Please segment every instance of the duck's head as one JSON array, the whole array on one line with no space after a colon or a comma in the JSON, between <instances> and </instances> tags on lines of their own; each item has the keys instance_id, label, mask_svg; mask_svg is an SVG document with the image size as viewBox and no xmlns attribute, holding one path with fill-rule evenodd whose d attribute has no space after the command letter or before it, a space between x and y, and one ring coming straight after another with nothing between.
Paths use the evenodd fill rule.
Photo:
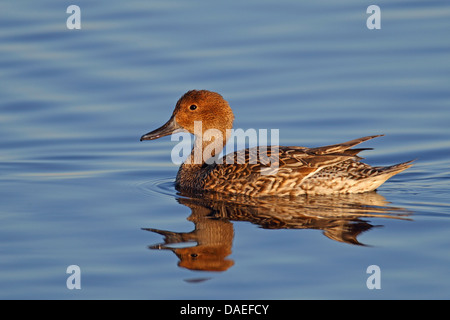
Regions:
<instances>
[{"instance_id":1,"label":"duck's head","mask_svg":"<svg viewBox=\"0 0 450 320\"><path fill-rule=\"evenodd\" d=\"M196 135L200 134L194 128L194 124L197 120L201 122L202 134L209 129L216 129L223 133L225 138L227 136L225 133L227 129L231 129L233 125L234 115L227 101L218 93L205 90L191 90L184 94L178 101L171 117L168 122L159 128L142 136L140 140L152 140L169 135L179 130L184 130Z\"/></svg>"}]
</instances>

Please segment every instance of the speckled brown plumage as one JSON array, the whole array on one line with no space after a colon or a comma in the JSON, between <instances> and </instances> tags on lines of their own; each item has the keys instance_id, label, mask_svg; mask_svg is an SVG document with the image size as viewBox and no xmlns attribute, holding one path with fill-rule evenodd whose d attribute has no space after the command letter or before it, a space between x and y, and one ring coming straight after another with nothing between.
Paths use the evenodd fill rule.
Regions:
<instances>
[{"instance_id":1,"label":"speckled brown plumage","mask_svg":"<svg viewBox=\"0 0 450 320\"><path fill-rule=\"evenodd\" d=\"M353 146L378 136L372 136L353 140L344 144L314 148L292 147L279 146L279 167L274 175L262 175L260 170L269 169L270 165L254 164L248 164L252 152L258 152L258 148L245 149L245 164L238 164L237 159L233 164L189 165L185 164L181 166L176 179L176 185L178 189L201 190L208 190L218 192L240 194L251 196L278 195L283 196L295 196L303 194L317 194L356 193L373 191L389 178L411 166L410 162L400 164L388 167L372 167L359 161L361 159L356 154L365 149L347 149ZM235 152L233 157L237 158L239 152ZM269 147L266 155L271 156Z\"/></svg>"}]
</instances>

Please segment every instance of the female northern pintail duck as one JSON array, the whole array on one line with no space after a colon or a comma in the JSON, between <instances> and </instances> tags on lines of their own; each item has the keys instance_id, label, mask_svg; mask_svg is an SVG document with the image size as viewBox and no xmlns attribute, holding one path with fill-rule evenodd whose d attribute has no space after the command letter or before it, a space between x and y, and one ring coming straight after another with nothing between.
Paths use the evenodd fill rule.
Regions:
<instances>
[{"instance_id":1,"label":"female northern pintail duck","mask_svg":"<svg viewBox=\"0 0 450 320\"><path fill-rule=\"evenodd\" d=\"M224 161L225 157L218 161L217 157L230 137L234 116L229 105L220 94L205 90L191 90L184 94L178 101L169 121L159 128L142 136L140 140L152 140L169 135L179 130L187 131L195 135L195 142L191 154L181 166L176 177L176 188L181 191L200 192L210 191L231 194L241 194L254 197L279 195L286 196L295 196L305 194L317 194L359 193L373 191L388 179L411 166L411 161L387 167L372 167L361 162L357 154L364 149L350 149L356 145L381 135L369 136L334 145L313 148L280 146L275 148L275 152L269 148L265 150L268 159L275 159L276 170L268 171L275 164L264 161L248 161L255 155L260 156L260 149L254 148L246 149L244 153L237 151ZM206 140L203 136L210 129L215 129L218 134ZM208 145L203 141L211 141Z\"/></svg>"}]
</instances>

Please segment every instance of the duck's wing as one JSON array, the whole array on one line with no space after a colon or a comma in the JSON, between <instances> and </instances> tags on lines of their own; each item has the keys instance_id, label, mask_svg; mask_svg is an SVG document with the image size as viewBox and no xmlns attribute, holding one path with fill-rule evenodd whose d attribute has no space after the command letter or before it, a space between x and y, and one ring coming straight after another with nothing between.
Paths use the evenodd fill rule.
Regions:
<instances>
[{"instance_id":1,"label":"duck's wing","mask_svg":"<svg viewBox=\"0 0 450 320\"><path fill-rule=\"evenodd\" d=\"M221 162L226 169L230 170L234 167L229 165L242 165L241 167L235 167L236 170L242 170L243 165L247 171L257 172L265 167L272 166L292 170L304 168L321 168L336 164L349 159L362 159L356 155L363 150L371 150L371 148L366 148L350 149L361 143L374 138L382 136L383 135L373 135L338 144L312 148L293 146L279 146L255 147L234 152L223 157ZM278 157L274 156L278 153Z\"/></svg>"},{"instance_id":2,"label":"duck's wing","mask_svg":"<svg viewBox=\"0 0 450 320\"><path fill-rule=\"evenodd\" d=\"M317 170L351 159L362 159L356 155L363 150L367 150L370 148L349 149L363 142L381 136L379 135L374 135L352 140L344 143L332 145L313 148L295 147L279 147L279 169L283 169L287 171L296 171L297 168L306 172L312 173Z\"/></svg>"},{"instance_id":3,"label":"duck's wing","mask_svg":"<svg viewBox=\"0 0 450 320\"><path fill-rule=\"evenodd\" d=\"M356 139L346 142L338 144L320 147L313 148L309 148L308 151L314 154L320 155L324 154L341 153L343 152L348 153L354 153L355 151L359 152L363 150L368 150L366 149L358 149L348 150L351 148L359 144L368 140L370 140L377 137L383 136L385 135L375 135L371 136L368 136Z\"/></svg>"},{"instance_id":4,"label":"duck's wing","mask_svg":"<svg viewBox=\"0 0 450 320\"><path fill-rule=\"evenodd\" d=\"M244 189L258 190L265 187L258 185L262 184L268 187L274 184L286 184L299 185L307 178L315 174L324 168L335 165L350 159L360 160L356 153L367 149L350 149L363 142L379 136L371 136L353 140L339 144L314 148L281 146L257 147L238 151L225 156L221 164L211 166L205 181L205 189L211 188L219 191L232 188L237 190ZM278 157L272 155L278 155Z\"/></svg>"}]
</instances>

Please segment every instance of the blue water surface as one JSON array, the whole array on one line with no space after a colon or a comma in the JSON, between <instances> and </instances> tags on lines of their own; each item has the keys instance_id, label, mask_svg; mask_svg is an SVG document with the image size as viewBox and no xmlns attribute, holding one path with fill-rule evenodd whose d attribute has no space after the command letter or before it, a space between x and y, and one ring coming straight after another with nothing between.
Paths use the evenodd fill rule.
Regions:
<instances>
[{"instance_id":1,"label":"blue water surface","mask_svg":"<svg viewBox=\"0 0 450 320\"><path fill-rule=\"evenodd\" d=\"M446 1L376 1L381 10L381 29L369 30L366 25L368 2L352 0L303 2L291 0L209 1L59 1L41 0L38 5L31 1L3 1L0 19L0 299L448 299L450 295L450 37L450 4ZM276 218L262 210L256 215L216 217L225 211L236 212L233 204L191 202L176 193L173 182L179 167L171 162L171 150L177 144L168 137L155 141L139 142L141 135L167 122L178 98L189 89L208 89L222 93L235 111L235 128L279 129L281 145L317 146L342 142L367 135L386 134L363 145L375 149L361 154L370 165L387 165L415 159L415 165L380 187L375 195L364 198L301 203L296 209L279 205ZM67 29L67 6L74 4L81 8L81 29ZM68 289L66 268L76 264L81 270L81 289ZM368 289L368 266L379 266L381 289ZM194 249L216 249L206 260L189 255ZM187 234L196 235L190 240L166 241ZM356 220L340 219L356 210ZM362 228L355 238L349 236L354 229Z\"/></svg>"}]
</instances>

